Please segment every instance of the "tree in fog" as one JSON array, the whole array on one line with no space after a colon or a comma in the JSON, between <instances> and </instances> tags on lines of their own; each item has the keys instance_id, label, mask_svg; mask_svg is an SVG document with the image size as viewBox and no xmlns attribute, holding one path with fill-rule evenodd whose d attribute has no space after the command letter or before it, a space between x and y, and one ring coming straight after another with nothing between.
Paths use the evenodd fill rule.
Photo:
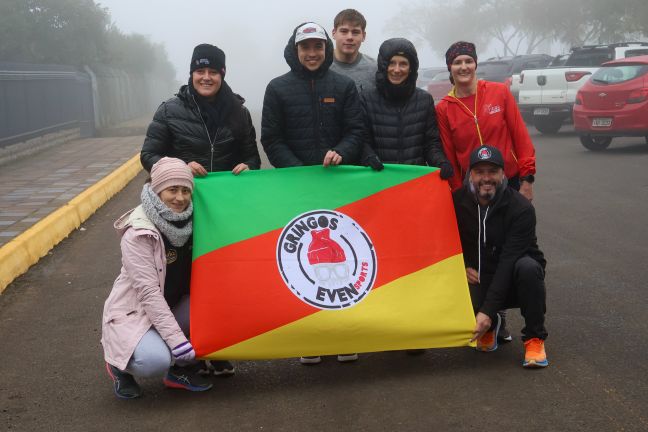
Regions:
<instances>
[{"instance_id":1,"label":"tree in fog","mask_svg":"<svg viewBox=\"0 0 648 432\"><path fill-rule=\"evenodd\" d=\"M0 59L5 60L81 65L92 63L102 56L106 47L105 32L110 20L106 10L95 5L92 0L2 0L0 8Z\"/></svg>"},{"instance_id":2,"label":"tree in fog","mask_svg":"<svg viewBox=\"0 0 648 432\"><path fill-rule=\"evenodd\" d=\"M77 66L97 64L105 64L131 72L143 74L155 70L159 78L174 81L175 72L162 45L151 42L147 37L140 35L124 35L111 22L108 10L91 0L0 0L0 61L5 61L60 64Z\"/></svg>"},{"instance_id":3,"label":"tree in fog","mask_svg":"<svg viewBox=\"0 0 648 432\"><path fill-rule=\"evenodd\" d=\"M544 41L557 41L569 47L592 43L611 43L637 39L632 33L648 34L648 2L644 0L549 0L485 0L478 2L470 0L428 0L403 6L399 15L394 17L389 24L390 28L419 42L426 42L434 52L442 56L450 43L459 40L469 40L484 48L489 45L500 55L512 55L535 52Z\"/></svg>"},{"instance_id":4,"label":"tree in fog","mask_svg":"<svg viewBox=\"0 0 648 432\"><path fill-rule=\"evenodd\" d=\"M109 49L102 61L114 67L141 74L148 74L155 70L155 75L163 80L172 81L175 79L175 69L168 59L167 51L162 44L157 44L150 41L148 37L138 34L125 35L117 28L113 26L108 32L107 37Z\"/></svg>"},{"instance_id":5,"label":"tree in fog","mask_svg":"<svg viewBox=\"0 0 648 432\"><path fill-rule=\"evenodd\" d=\"M402 7L402 13L392 19L388 26L400 33L414 38L418 42L426 42L436 54L443 55L450 44L458 40L466 40L476 43L480 48L495 42L495 50L501 55L512 55L535 50L537 46L549 37L543 28L528 25L529 18L522 13L522 0L488 0L477 2L466 0L428 0Z\"/></svg>"}]
</instances>

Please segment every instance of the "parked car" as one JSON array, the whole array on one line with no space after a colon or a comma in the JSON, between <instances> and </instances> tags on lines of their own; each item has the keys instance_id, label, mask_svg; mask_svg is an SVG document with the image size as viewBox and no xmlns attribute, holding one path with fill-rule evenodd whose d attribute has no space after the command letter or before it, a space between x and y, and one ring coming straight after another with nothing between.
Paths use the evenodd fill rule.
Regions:
<instances>
[{"instance_id":1,"label":"parked car","mask_svg":"<svg viewBox=\"0 0 648 432\"><path fill-rule=\"evenodd\" d=\"M506 57L493 57L479 63L477 70L477 77L484 80L508 83L510 86L512 74L518 74L525 69L536 69L546 67L554 57L543 54L529 54L527 55L521 55Z\"/></svg>"},{"instance_id":2,"label":"parked car","mask_svg":"<svg viewBox=\"0 0 648 432\"><path fill-rule=\"evenodd\" d=\"M449 93L453 86L449 79L449 73L446 69L442 72L438 72L429 83L426 90L433 98L436 105L444 96L445 96Z\"/></svg>"},{"instance_id":3,"label":"parked car","mask_svg":"<svg viewBox=\"0 0 648 432\"><path fill-rule=\"evenodd\" d=\"M544 134L555 134L566 120L572 118L572 112L577 92L599 68L604 62L645 53L648 49L648 42L627 42L621 43L598 45L592 45L573 48L563 66L540 69L525 69L520 77L518 104L522 116L526 119L531 119L537 130Z\"/></svg>"},{"instance_id":4,"label":"parked car","mask_svg":"<svg viewBox=\"0 0 648 432\"><path fill-rule=\"evenodd\" d=\"M614 137L631 136L644 136L648 145L648 55L643 55L607 62L602 65L582 87L577 93L573 113L574 126L583 146L590 150L596 151L603 150L609 146Z\"/></svg>"},{"instance_id":5,"label":"parked car","mask_svg":"<svg viewBox=\"0 0 648 432\"><path fill-rule=\"evenodd\" d=\"M421 68L418 72L418 76L416 86L426 91L428 85L435 76L439 73L443 71L447 72L447 67L443 67L439 67Z\"/></svg>"}]
</instances>

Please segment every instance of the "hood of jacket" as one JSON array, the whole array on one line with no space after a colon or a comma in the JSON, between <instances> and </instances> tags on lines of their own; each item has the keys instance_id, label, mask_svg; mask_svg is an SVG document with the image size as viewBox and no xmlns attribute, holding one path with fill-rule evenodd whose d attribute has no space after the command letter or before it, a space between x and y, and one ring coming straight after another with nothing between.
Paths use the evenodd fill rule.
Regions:
<instances>
[{"instance_id":1,"label":"hood of jacket","mask_svg":"<svg viewBox=\"0 0 648 432\"><path fill-rule=\"evenodd\" d=\"M297 29L307 22L305 22L295 27L289 40L284 50L284 57L292 72L303 78L310 79L320 78L322 76L328 71L333 62L334 54L334 50L333 43L326 31L325 32L327 38L325 46L325 59L321 66L316 71L312 72L303 66L299 61L295 40Z\"/></svg>"},{"instance_id":2,"label":"hood of jacket","mask_svg":"<svg viewBox=\"0 0 648 432\"><path fill-rule=\"evenodd\" d=\"M158 231L154 224L149 220L144 211L142 205L139 206L129 211L117 219L114 223L114 227L120 236L124 234L128 228L141 229L149 230L154 232Z\"/></svg>"},{"instance_id":3,"label":"hood of jacket","mask_svg":"<svg viewBox=\"0 0 648 432\"><path fill-rule=\"evenodd\" d=\"M395 38L384 41L380 48L377 61L376 86L379 92L389 99L407 99L412 95L416 88L416 83L418 76L419 62L417 53L415 47L409 40L402 38ZM401 55L407 58L410 63L410 71L406 80L402 83L398 85L394 85L389 82L387 75L387 71L391 58L396 55Z\"/></svg>"}]
</instances>

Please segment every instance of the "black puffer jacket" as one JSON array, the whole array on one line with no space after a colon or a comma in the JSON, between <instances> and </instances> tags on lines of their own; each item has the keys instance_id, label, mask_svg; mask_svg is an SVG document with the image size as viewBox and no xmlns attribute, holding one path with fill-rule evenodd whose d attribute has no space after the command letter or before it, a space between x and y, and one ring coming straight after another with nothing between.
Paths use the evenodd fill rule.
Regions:
<instances>
[{"instance_id":1,"label":"black puffer jacket","mask_svg":"<svg viewBox=\"0 0 648 432\"><path fill-rule=\"evenodd\" d=\"M333 57L333 45L329 37L326 43L326 54L324 62L317 71L311 72L300 64L295 43L295 29L284 50L284 56L292 71L271 80L266 89L263 106L261 141L265 151L272 165L276 167L285 167L321 164L328 150L334 150L342 157L342 164L356 164L360 155L365 132L359 97L353 80L329 70Z\"/></svg>"},{"instance_id":2,"label":"black puffer jacket","mask_svg":"<svg viewBox=\"0 0 648 432\"><path fill-rule=\"evenodd\" d=\"M544 268L546 264L544 256L537 244L535 210L532 204L518 192L509 187L501 188L492 202L482 215L475 195L467 184L453 193L454 204L463 252L465 266L479 271L481 285L487 287L486 297L479 310L494 319L497 311L509 306L506 302L512 284L514 267L517 260L526 255L536 260Z\"/></svg>"},{"instance_id":3,"label":"black puffer jacket","mask_svg":"<svg viewBox=\"0 0 648 432\"><path fill-rule=\"evenodd\" d=\"M207 133L206 124L202 117L197 103L187 85L183 85L176 96L162 103L155 113L152 123L149 125L140 157L143 167L149 172L154 163L164 156L176 157L188 163L192 161L198 162L208 171L224 171L231 170L240 163L245 163L252 169L259 169L260 159L256 143L256 135L249 111L243 105L244 100L240 96L233 94L232 108L224 126L217 129L215 136ZM211 137L213 145L209 142Z\"/></svg>"},{"instance_id":4,"label":"black puffer jacket","mask_svg":"<svg viewBox=\"0 0 648 432\"><path fill-rule=\"evenodd\" d=\"M362 161L375 154L385 163L439 166L447 160L443 152L438 130L433 97L426 92L416 87L418 72L418 60L415 48L407 39L398 38L385 41L381 46L378 58L378 70L376 74L376 88L368 92L363 92L361 99L368 132L363 150ZM406 81L399 85L392 85L387 78L387 69L390 59L395 55L404 55L410 62L410 72Z\"/></svg>"}]
</instances>

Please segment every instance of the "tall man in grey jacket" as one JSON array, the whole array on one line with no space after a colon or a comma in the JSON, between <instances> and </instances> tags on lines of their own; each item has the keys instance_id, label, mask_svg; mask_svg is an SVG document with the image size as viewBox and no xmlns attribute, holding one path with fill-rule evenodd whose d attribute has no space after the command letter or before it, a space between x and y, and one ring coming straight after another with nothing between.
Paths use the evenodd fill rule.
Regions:
<instances>
[{"instance_id":1,"label":"tall man in grey jacket","mask_svg":"<svg viewBox=\"0 0 648 432\"><path fill-rule=\"evenodd\" d=\"M354 9L345 9L337 14L334 20L334 27L332 31L332 36L335 42L334 58L331 66L331 70L347 76L354 80L359 93L371 90L375 87L375 77L377 69L376 60L360 52L360 48L366 37L366 19L361 13Z\"/></svg>"}]
</instances>

